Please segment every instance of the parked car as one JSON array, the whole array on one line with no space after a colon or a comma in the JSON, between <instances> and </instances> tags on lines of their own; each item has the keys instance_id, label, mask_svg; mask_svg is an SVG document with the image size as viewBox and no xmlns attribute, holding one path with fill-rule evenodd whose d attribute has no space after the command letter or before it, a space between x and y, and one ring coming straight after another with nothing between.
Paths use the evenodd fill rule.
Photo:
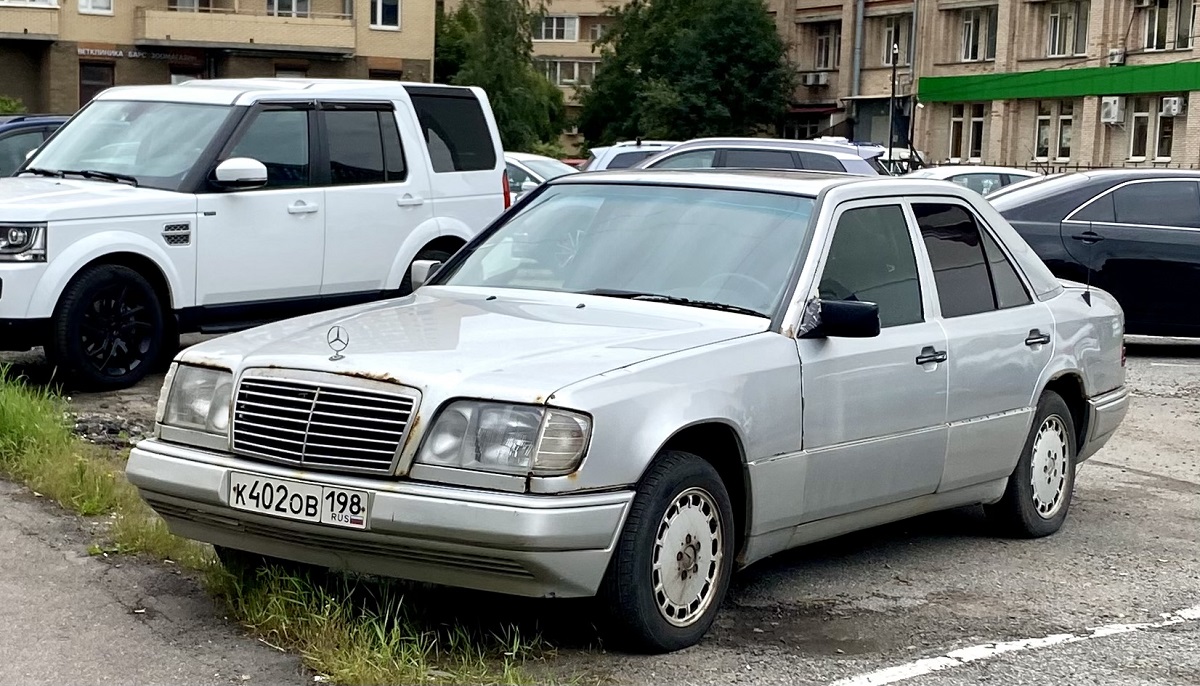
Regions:
<instances>
[{"instance_id":1,"label":"parked car","mask_svg":"<svg viewBox=\"0 0 1200 686\"><path fill-rule=\"evenodd\" d=\"M1040 175L1011 183L989 193L988 200L992 201L1005 195L1024 188L1039 184L1047 180L1057 178L1064 174L1059 172L1044 175Z\"/></svg>"},{"instance_id":2,"label":"parked car","mask_svg":"<svg viewBox=\"0 0 1200 686\"><path fill-rule=\"evenodd\" d=\"M927 167L907 173L910 177L946 180L962 185L984 195L988 195L1013 183L1041 176L1039 172L1016 168L975 165L944 165L946 166Z\"/></svg>"},{"instance_id":3,"label":"parked car","mask_svg":"<svg viewBox=\"0 0 1200 686\"><path fill-rule=\"evenodd\" d=\"M271 558L534 597L601 596L614 638L637 650L670 651L699 642L717 614L734 569L795 546L930 511L982 502L1003 529L1025 538L1053 534L1068 515L1076 466L1103 446L1127 412L1121 310L1108 294L1057 280L980 195L949 182L793 172L627 171L562 176L540 187L440 267L423 261L413 270L418 289L407 298L307 316L206 342L180 353L164 387L154 437L137 445L127 465L128 478L175 533L215 544L222 559L241 566ZM578 235L575 259L559 261L562 235Z\"/></svg>"},{"instance_id":4,"label":"parked car","mask_svg":"<svg viewBox=\"0 0 1200 686\"><path fill-rule=\"evenodd\" d=\"M41 146L43 142L70 117L55 115L33 114L29 115L0 115L0 177L9 176L19 168L29 153Z\"/></svg>"},{"instance_id":5,"label":"parked car","mask_svg":"<svg viewBox=\"0 0 1200 686\"><path fill-rule=\"evenodd\" d=\"M1067 174L993 199L992 203L1023 236L1055 274L1104 289L1118 299L1126 313L1128 334L1200 337L1200 311L1194 298L1200 287L1200 172L1182 170L1112 169Z\"/></svg>"},{"instance_id":6,"label":"parked car","mask_svg":"<svg viewBox=\"0 0 1200 686\"><path fill-rule=\"evenodd\" d=\"M679 144L674 141L627 141L617 143L611 146L592 148L587 162L581 167L581 171L599 171L609 169L620 169L629 168L649 157Z\"/></svg>"},{"instance_id":7,"label":"parked car","mask_svg":"<svg viewBox=\"0 0 1200 686\"><path fill-rule=\"evenodd\" d=\"M190 81L181 85L124 87L106 90L65 125L11 178L0 179L0 347L18 350L44 344L51 360L85 388L128 387L170 356L180 331L224 332L304 313L404 294L410 290L410 265L417 259L446 259L504 209L508 199L504 162L491 109L483 90L385 81L248 79Z\"/></svg>"},{"instance_id":8,"label":"parked car","mask_svg":"<svg viewBox=\"0 0 1200 686\"><path fill-rule=\"evenodd\" d=\"M567 174L578 173L579 170L551 157L527 153L511 152L504 152L509 181L514 200L548 180Z\"/></svg>"},{"instance_id":9,"label":"parked car","mask_svg":"<svg viewBox=\"0 0 1200 686\"><path fill-rule=\"evenodd\" d=\"M688 141L656 155L635 166L640 169L698 169L721 168L772 169L797 169L842 172L864 175L885 175L889 172L877 161L885 149L845 143L759 138L709 138Z\"/></svg>"}]
</instances>

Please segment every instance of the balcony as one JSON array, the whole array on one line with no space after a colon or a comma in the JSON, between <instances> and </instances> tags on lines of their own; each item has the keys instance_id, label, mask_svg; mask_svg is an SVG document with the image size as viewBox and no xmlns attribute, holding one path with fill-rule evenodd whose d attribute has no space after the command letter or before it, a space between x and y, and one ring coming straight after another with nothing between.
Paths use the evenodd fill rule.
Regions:
<instances>
[{"instance_id":1,"label":"balcony","mask_svg":"<svg viewBox=\"0 0 1200 686\"><path fill-rule=\"evenodd\" d=\"M59 33L59 9L57 5L41 5L37 3L29 3L23 6L0 2L0 38L21 38L35 40L55 40Z\"/></svg>"},{"instance_id":2,"label":"balcony","mask_svg":"<svg viewBox=\"0 0 1200 686\"><path fill-rule=\"evenodd\" d=\"M135 28L137 43L145 45L167 44L180 46L316 52L335 54L353 54L356 42L356 35L352 17L344 14L307 12L296 16L243 9L236 7L202 7L190 9L138 9Z\"/></svg>"}]
</instances>

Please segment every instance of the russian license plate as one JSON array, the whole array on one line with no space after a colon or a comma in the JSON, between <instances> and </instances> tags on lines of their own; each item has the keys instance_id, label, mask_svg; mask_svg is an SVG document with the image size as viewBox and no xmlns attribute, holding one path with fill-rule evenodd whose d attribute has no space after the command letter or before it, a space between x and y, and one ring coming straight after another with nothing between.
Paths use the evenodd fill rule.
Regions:
<instances>
[{"instance_id":1,"label":"russian license plate","mask_svg":"<svg viewBox=\"0 0 1200 686\"><path fill-rule=\"evenodd\" d=\"M362 491L317 485L288 479L230 472L229 504L233 508L277 517L354 529L368 529L368 493Z\"/></svg>"}]
</instances>

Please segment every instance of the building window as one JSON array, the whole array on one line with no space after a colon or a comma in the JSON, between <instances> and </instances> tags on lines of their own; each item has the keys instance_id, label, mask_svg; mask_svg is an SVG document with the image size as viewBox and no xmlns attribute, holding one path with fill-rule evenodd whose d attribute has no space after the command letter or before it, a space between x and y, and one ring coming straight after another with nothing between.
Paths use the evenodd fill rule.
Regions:
<instances>
[{"instance_id":1,"label":"building window","mask_svg":"<svg viewBox=\"0 0 1200 686\"><path fill-rule=\"evenodd\" d=\"M94 14L109 15L113 14L113 0L78 0L78 12L82 14Z\"/></svg>"},{"instance_id":2,"label":"building window","mask_svg":"<svg viewBox=\"0 0 1200 686\"><path fill-rule=\"evenodd\" d=\"M964 10L962 14L963 22L961 61L979 61L994 60L996 55L997 29L997 20L998 6L992 6L983 8Z\"/></svg>"},{"instance_id":3,"label":"building window","mask_svg":"<svg viewBox=\"0 0 1200 686\"><path fill-rule=\"evenodd\" d=\"M1176 16L1176 32L1175 49L1190 49L1193 44L1192 28L1195 24L1197 1L1178 0Z\"/></svg>"},{"instance_id":4,"label":"building window","mask_svg":"<svg viewBox=\"0 0 1200 686\"><path fill-rule=\"evenodd\" d=\"M985 104L973 104L971 107L971 116L969 132L969 143L968 147L969 155L972 160L979 160L982 156L984 129Z\"/></svg>"},{"instance_id":5,"label":"building window","mask_svg":"<svg viewBox=\"0 0 1200 686\"><path fill-rule=\"evenodd\" d=\"M1152 4L1145 10L1145 50L1163 50L1167 49L1169 10L1170 0L1152 0Z\"/></svg>"},{"instance_id":6,"label":"building window","mask_svg":"<svg viewBox=\"0 0 1200 686\"><path fill-rule=\"evenodd\" d=\"M884 17L883 65L892 66L893 62L892 57L893 45L898 46L896 66L901 66L911 64L911 48L910 44L911 28L911 17L906 15Z\"/></svg>"},{"instance_id":7,"label":"building window","mask_svg":"<svg viewBox=\"0 0 1200 686\"><path fill-rule=\"evenodd\" d=\"M285 17L307 17L309 13L310 0L267 0L267 6L268 14L272 16Z\"/></svg>"},{"instance_id":8,"label":"building window","mask_svg":"<svg viewBox=\"0 0 1200 686\"><path fill-rule=\"evenodd\" d=\"M541 23L535 27L533 41L577 41L578 25L579 17L571 16L547 16L542 18Z\"/></svg>"},{"instance_id":9,"label":"building window","mask_svg":"<svg viewBox=\"0 0 1200 686\"><path fill-rule=\"evenodd\" d=\"M596 42L602 39L607 32L609 27L607 23L594 23L589 28L589 38L592 42Z\"/></svg>"},{"instance_id":10,"label":"building window","mask_svg":"<svg viewBox=\"0 0 1200 686\"><path fill-rule=\"evenodd\" d=\"M206 11L211 9L211 0L169 0L168 9L172 11L189 12L198 12L202 10Z\"/></svg>"},{"instance_id":11,"label":"building window","mask_svg":"<svg viewBox=\"0 0 1200 686\"><path fill-rule=\"evenodd\" d=\"M835 69L839 67L840 61L840 27L838 22L827 22L816 25L815 58L815 69Z\"/></svg>"},{"instance_id":12,"label":"building window","mask_svg":"<svg viewBox=\"0 0 1200 686\"><path fill-rule=\"evenodd\" d=\"M115 84L115 72L113 63L96 63L80 62L79 67L79 103L81 107L92 100L99 93Z\"/></svg>"},{"instance_id":13,"label":"building window","mask_svg":"<svg viewBox=\"0 0 1200 686\"><path fill-rule=\"evenodd\" d=\"M1150 99L1145 97L1138 97L1133 99L1131 137L1130 158L1145 158L1147 149L1149 132L1149 107Z\"/></svg>"},{"instance_id":14,"label":"building window","mask_svg":"<svg viewBox=\"0 0 1200 686\"><path fill-rule=\"evenodd\" d=\"M371 0L370 7L370 27L380 29L399 29L400 23L399 0Z\"/></svg>"},{"instance_id":15,"label":"building window","mask_svg":"<svg viewBox=\"0 0 1200 686\"><path fill-rule=\"evenodd\" d=\"M1158 159L1168 159L1172 157L1172 152L1174 121L1174 117L1160 116L1158 119L1158 127L1156 153Z\"/></svg>"},{"instance_id":16,"label":"building window","mask_svg":"<svg viewBox=\"0 0 1200 686\"><path fill-rule=\"evenodd\" d=\"M801 117L789 119L784 124L783 138L795 140L808 140L817 137L822 128L822 120L828 117L825 115L801 115Z\"/></svg>"},{"instance_id":17,"label":"building window","mask_svg":"<svg viewBox=\"0 0 1200 686\"><path fill-rule=\"evenodd\" d=\"M15 5L41 7L59 8L59 0L0 0L0 5Z\"/></svg>"},{"instance_id":18,"label":"building window","mask_svg":"<svg viewBox=\"0 0 1200 686\"><path fill-rule=\"evenodd\" d=\"M1073 128L1073 118L1074 102L1070 100L1064 100L1059 102L1057 158L1065 160L1071 158L1071 151Z\"/></svg>"},{"instance_id":19,"label":"building window","mask_svg":"<svg viewBox=\"0 0 1200 686\"><path fill-rule=\"evenodd\" d=\"M964 105L956 104L951 107L950 138L950 152L949 157L954 160L959 160L962 156L962 148L964 129Z\"/></svg>"},{"instance_id":20,"label":"building window","mask_svg":"<svg viewBox=\"0 0 1200 686\"><path fill-rule=\"evenodd\" d=\"M1052 117L1052 107L1050 103L1044 101L1040 101L1036 104L1038 109L1037 113L1035 143L1035 158L1039 160L1045 160L1049 158Z\"/></svg>"},{"instance_id":21,"label":"building window","mask_svg":"<svg viewBox=\"0 0 1200 686\"><path fill-rule=\"evenodd\" d=\"M1087 34L1090 5L1089 0L1077 0L1068 2L1055 2L1050 5L1047 25L1048 29L1048 39L1047 56L1070 56L1087 54Z\"/></svg>"},{"instance_id":22,"label":"building window","mask_svg":"<svg viewBox=\"0 0 1200 686\"><path fill-rule=\"evenodd\" d=\"M557 60L541 60L542 71L551 82L558 86L589 85L594 79L596 63L589 61Z\"/></svg>"}]
</instances>

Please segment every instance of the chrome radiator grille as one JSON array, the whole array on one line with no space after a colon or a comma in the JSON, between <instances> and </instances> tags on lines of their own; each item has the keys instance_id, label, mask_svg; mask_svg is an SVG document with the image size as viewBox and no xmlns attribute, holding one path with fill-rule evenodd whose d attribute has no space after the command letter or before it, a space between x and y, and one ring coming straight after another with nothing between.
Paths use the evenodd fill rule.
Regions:
<instances>
[{"instance_id":1,"label":"chrome radiator grille","mask_svg":"<svg viewBox=\"0 0 1200 686\"><path fill-rule=\"evenodd\" d=\"M236 454L299 466L332 471L390 473L416 408L417 396L358 388L334 380L303 380L284 376L248 375L242 379L235 398L233 424L233 450Z\"/></svg>"}]
</instances>

